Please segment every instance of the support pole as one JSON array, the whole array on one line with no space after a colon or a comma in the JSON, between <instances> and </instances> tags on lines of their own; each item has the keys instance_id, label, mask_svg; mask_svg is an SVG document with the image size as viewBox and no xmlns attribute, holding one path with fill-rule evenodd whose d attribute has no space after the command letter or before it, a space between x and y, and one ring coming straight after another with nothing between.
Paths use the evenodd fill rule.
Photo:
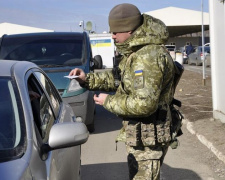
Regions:
<instances>
[{"instance_id":1,"label":"support pole","mask_svg":"<svg viewBox=\"0 0 225 180\"><path fill-rule=\"evenodd\" d=\"M203 13L204 15L203 10L203 0L201 0L201 4L202 14L202 56L203 54L202 59L203 74L203 80L202 81L204 87L206 84L206 68L205 59L204 44L205 44L204 41L204 18Z\"/></svg>"}]
</instances>

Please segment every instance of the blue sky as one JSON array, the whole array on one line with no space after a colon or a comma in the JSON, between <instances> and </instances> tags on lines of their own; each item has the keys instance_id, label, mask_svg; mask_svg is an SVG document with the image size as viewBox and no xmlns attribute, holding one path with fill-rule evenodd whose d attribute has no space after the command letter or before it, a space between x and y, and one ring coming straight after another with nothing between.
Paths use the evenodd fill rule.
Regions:
<instances>
[{"instance_id":1,"label":"blue sky","mask_svg":"<svg viewBox=\"0 0 225 180\"><path fill-rule=\"evenodd\" d=\"M99 33L103 32L108 30L108 23L107 21L109 12L115 5L123 3L130 3L135 5L139 8L142 13L167 7L171 6L176 7L189 9L194 10L201 11L201 0L129 0L131 1L123 0L109 0L111 1L103 0L0 0L0 23L6 22L11 23L36 27L41 28L49 29L57 31L82 31L82 29L79 25L79 22L83 20L86 25L86 22L91 21L93 25L92 29ZM203 0L204 8L204 12L209 12L208 0Z\"/></svg>"}]
</instances>

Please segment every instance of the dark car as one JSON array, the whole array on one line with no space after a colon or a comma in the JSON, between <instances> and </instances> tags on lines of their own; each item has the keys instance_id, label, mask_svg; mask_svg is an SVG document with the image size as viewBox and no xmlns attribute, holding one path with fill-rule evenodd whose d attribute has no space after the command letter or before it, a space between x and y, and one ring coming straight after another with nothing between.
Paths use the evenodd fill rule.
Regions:
<instances>
[{"instance_id":1,"label":"dark car","mask_svg":"<svg viewBox=\"0 0 225 180\"><path fill-rule=\"evenodd\" d=\"M0 46L0 59L28 61L35 63L45 71L52 81L58 90L64 101L68 102L71 105L78 120L86 124L90 132L94 132L94 122L95 104L93 98L94 92L88 90L80 86L78 82L74 79L71 80L64 77L68 75L71 70L77 67L83 69L87 73L92 72L95 68L102 69L102 61L101 56L98 55L92 58L92 53L90 41L88 34L85 32L50 32L46 33L31 33L12 35L3 35Z\"/></svg>"},{"instance_id":2,"label":"dark car","mask_svg":"<svg viewBox=\"0 0 225 180\"><path fill-rule=\"evenodd\" d=\"M62 99L54 85L44 72L44 71L34 64L26 61L6 61L0 60L0 148L0 180L38 179L60 180L65 179L80 179L80 145L87 141L89 133L84 123L77 122L72 109L67 103L62 101Z\"/></svg>"}]
</instances>

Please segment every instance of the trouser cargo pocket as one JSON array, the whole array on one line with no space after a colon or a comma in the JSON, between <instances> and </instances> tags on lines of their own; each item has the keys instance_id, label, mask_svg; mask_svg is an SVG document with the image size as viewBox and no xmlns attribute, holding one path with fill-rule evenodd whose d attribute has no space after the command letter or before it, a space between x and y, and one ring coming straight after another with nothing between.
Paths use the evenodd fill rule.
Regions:
<instances>
[{"instance_id":1,"label":"trouser cargo pocket","mask_svg":"<svg viewBox=\"0 0 225 180\"><path fill-rule=\"evenodd\" d=\"M140 145L141 140L140 137L141 123L136 121L123 121L124 126L126 134L126 144L129 146L136 146Z\"/></svg>"}]
</instances>

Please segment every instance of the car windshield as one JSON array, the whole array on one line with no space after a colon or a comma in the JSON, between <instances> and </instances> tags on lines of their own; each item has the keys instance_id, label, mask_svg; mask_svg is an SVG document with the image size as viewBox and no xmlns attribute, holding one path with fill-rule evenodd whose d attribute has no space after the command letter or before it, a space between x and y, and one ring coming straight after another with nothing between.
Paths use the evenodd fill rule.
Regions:
<instances>
[{"instance_id":1,"label":"car windshield","mask_svg":"<svg viewBox=\"0 0 225 180\"><path fill-rule=\"evenodd\" d=\"M17 103L15 94L11 81L8 79L2 79L1 77L0 82L0 132L0 151L2 150L11 149L15 148L19 143L21 139L21 129L20 120Z\"/></svg>"},{"instance_id":2,"label":"car windshield","mask_svg":"<svg viewBox=\"0 0 225 180\"><path fill-rule=\"evenodd\" d=\"M77 36L70 38L59 36L60 37L36 36L31 36L27 37L25 36L23 37L8 37L4 38L1 45L0 56L1 59L14 60L23 60L30 61L40 66L47 66L45 65L55 66L82 65L82 62L84 62L84 48L82 36Z\"/></svg>"}]
</instances>

